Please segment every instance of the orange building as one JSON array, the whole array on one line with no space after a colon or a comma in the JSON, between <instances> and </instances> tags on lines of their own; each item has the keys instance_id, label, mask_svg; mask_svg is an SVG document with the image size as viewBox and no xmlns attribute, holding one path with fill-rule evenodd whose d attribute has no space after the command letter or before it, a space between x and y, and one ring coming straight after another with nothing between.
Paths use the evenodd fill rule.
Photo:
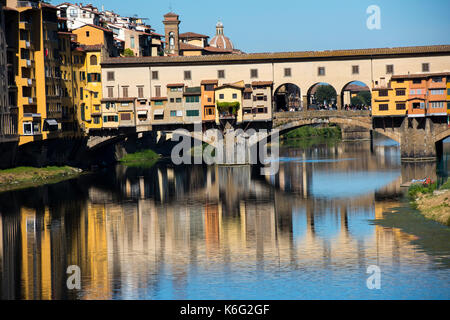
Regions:
<instances>
[{"instance_id":1,"label":"orange building","mask_svg":"<svg viewBox=\"0 0 450 320\"><path fill-rule=\"evenodd\" d=\"M117 49L114 44L114 35L112 31L108 29L99 26L93 25L85 25L72 31L72 33L76 35L77 39L75 40L79 43L83 45L103 45L106 49L110 56L118 56Z\"/></svg>"},{"instance_id":2,"label":"orange building","mask_svg":"<svg viewBox=\"0 0 450 320\"><path fill-rule=\"evenodd\" d=\"M216 109L215 102L215 90L218 85L218 80L203 80L201 83L201 104L203 112L202 113L202 119L203 123L214 123L216 119L215 110Z\"/></svg>"}]
</instances>

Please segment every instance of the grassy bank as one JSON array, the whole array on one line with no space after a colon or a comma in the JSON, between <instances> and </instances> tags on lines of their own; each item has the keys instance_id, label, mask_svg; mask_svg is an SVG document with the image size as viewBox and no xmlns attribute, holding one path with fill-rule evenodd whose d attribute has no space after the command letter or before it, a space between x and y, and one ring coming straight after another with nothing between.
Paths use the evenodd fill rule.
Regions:
<instances>
[{"instance_id":1,"label":"grassy bank","mask_svg":"<svg viewBox=\"0 0 450 320\"><path fill-rule=\"evenodd\" d=\"M294 139L315 138L341 138L341 129L336 126L324 127L320 127L304 126L291 131L283 135L281 139Z\"/></svg>"},{"instance_id":2,"label":"grassy bank","mask_svg":"<svg viewBox=\"0 0 450 320\"><path fill-rule=\"evenodd\" d=\"M27 188L41 185L57 183L77 176L82 172L80 169L74 168L68 166L60 167L51 166L51 167L40 168L28 167L20 167L4 170L0 170L0 192Z\"/></svg>"},{"instance_id":3,"label":"grassy bank","mask_svg":"<svg viewBox=\"0 0 450 320\"><path fill-rule=\"evenodd\" d=\"M439 188L436 183L426 186L420 184L411 186L408 191L409 197L413 206L419 210L425 217L431 219L447 226L450 226L450 178L446 183Z\"/></svg>"},{"instance_id":4,"label":"grassy bank","mask_svg":"<svg viewBox=\"0 0 450 320\"><path fill-rule=\"evenodd\" d=\"M160 158L160 157L161 156L152 150L148 149L131 154L128 154L120 160L120 163L126 166L133 167L150 167L154 165Z\"/></svg>"}]
</instances>

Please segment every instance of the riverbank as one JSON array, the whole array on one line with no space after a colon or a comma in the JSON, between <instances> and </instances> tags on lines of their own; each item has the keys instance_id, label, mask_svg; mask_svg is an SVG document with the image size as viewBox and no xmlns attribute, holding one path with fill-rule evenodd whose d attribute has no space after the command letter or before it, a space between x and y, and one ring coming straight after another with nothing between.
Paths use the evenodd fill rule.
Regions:
<instances>
[{"instance_id":1,"label":"riverbank","mask_svg":"<svg viewBox=\"0 0 450 320\"><path fill-rule=\"evenodd\" d=\"M81 174L83 170L67 166L61 167L50 166L50 167L39 168L31 167L20 167L4 170L0 170L0 192L29 188L48 184L52 184L73 178Z\"/></svg>"},{"instance_id":2,"label":"riverbank","mask_svg":"<svg viewBox=\"0 0 450 320\"><path fill-rule=\"evenodd\" d=\"M154 165L161 157L161 156L152 150L148 149L146 150L145 150L130 154L128 154L118 161L122 164L129 167L150 167Z\"/></svg>"},{"instance_id":3,"label":"riverbank","mask_svg":"<svg viewBox=\"0 0 450 320\"><path fill-rule=\"evenodd\" d=\"M412 201L413 206L419 210L426 218L436 221L446 226L450 226L450 179L438 189L436 184L433 184L427 187L420 185L414 185L409 188L409 196Z\"/></svg>"}]
</instances>

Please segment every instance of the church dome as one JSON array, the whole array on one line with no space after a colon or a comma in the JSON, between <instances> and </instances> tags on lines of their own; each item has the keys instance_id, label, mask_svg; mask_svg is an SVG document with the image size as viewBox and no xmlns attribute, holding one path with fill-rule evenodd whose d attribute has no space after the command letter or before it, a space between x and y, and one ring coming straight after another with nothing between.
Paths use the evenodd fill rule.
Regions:
<instances>
[{"instance_id":1,"label":"church dome","mask_svg":"<svg viewBox=\"0 0 450 320\"><path fill-rule=\"evenodd\" d=\"M229 38L225 36L223 31L224 29L223 22L219 21L216 26L216 35L212 38L210 42L210 46L218 48L224 50L233 51L234 49L233 44Z\"/></svg>"}]
</instances>

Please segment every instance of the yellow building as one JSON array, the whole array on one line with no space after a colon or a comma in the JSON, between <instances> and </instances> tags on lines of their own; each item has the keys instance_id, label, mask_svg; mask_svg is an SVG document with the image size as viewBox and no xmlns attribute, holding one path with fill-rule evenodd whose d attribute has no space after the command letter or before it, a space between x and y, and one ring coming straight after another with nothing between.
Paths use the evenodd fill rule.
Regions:
<instances>
[{"instance_id":1,"label":"yellow building","mask_svg":"<svg viewBox=\"0 0 450 320\"><path fill-rule=\"evenodd\" d=\"M77 131L81 132L85 132L85 125L81 118L81 105L83 101L83 94L80 95L81 91L83 91L86 86L86 69L85 65L86 53L82 47L72 44L74 47L71 52L72 58L72 70L73 104L76 121Z\"/></svg>"},{"instance_id":2,"label":"yellow building","mask_svg":"<svg viewBox=\"0 0 450 320\"><path fill-rule=\"evenodd\" d=\"M402 79L394 79L393 77L387 86L382 86L373 88L372 99L372 116L406 116L407 112L407 102L409 94L409 82Z\"/></svg>"},{"instance_id":3,"label":"yellow building","mask_svg":"<svg viewBox=\"0 0 450 320\"><path fill-rule=\"evenodd\" d=\"M216 107L218 112L216 112L216 123L219 124L223 121L231 120L241 124L242 120L242 103L243 91L245 87L243 81L242 81L231 84L225 84L216 88L215 91L215 95Z\"/></svg>"},{"instance_id":4,"label":"yellow building","mask_svg":"<svg viewBox=\"0 0 450 320\"><path fill-rule=\"evenodd\" d=\"M99 26L93 25L86 25L72 31L76 36L76 41L82 45L102 45L106 50L109 54L109 56L117 56L118 54L117 49L114 44L114 37L113 32L105 28Z\"/></svg>"},{"instance_id":5,"label":"yellow building","mask_svg":"<svg viewBox=\"0 0 450 320\"><path fill-rule=\"evenodd\" d=\"M85 45L82 47L85 52L84 66L79 71L80 80L84 85L79 87L79 99L80 117L83 129L87 134L91 130L98 130L102 128L102 115L101 106L102 94L101 71L101 65L100 65L102 53L102 45Z\"/></svg>"}]
</instances>

